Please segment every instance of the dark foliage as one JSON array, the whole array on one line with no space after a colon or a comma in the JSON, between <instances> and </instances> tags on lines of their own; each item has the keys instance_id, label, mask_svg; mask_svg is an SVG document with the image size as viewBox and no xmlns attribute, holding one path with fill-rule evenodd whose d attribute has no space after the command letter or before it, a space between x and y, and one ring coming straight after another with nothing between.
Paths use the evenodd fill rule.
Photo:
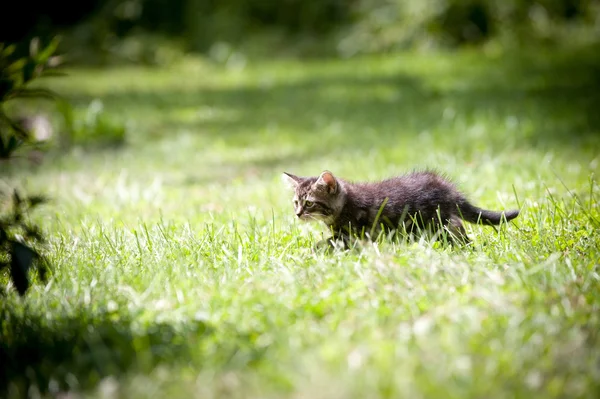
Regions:
<instances>
[{"instance_id":1,"label":"dark foliage","mask_svg":"<svg viewBox=\"0 0 600 399\"><path fill-rule=\"evenodd\" d=\"M15 190L11 197L11 205L8 211L0 216L0 272L7 270L16 289L20 295L25 295L30 285L30 273L32 269L38 272L39 277L42 281L46 281L48 266L47 262L37 249L38 245L44 243L45 239L39 227L30 223L26 217L28 211L47 201L44 196L35 196L23 197Z\"/></svg>"},{"instance_id":2,"label":"dark foliage","mask_svg":"<svg viewBox=\"0 0 600 399\"><path fill-rule=\"evenodd\" d=\"M0 159L9 159L19 147L32 140L31 135L17 119L9 114L6 109L6 102L17 100L44 99L57 99L58 95L50 90L38 87L31 87L31 83L40 78L48 76L57 76L62 74L55 69L60 63L60 57L54 55L59 42L58 38L51 39L44 47L40 46L40 40L36 38L32 40L29 46L29 54L24 57L19 56L16 51L18 47L16 44L10 44L0 43Z\"/></svg>"},{"instance_id":3,"label":"dark foliage","mask_svg":"<svg viewBox=\"0 0 600 399\"><path fill-rule=\"evenodd\" d=\"M107 2L100 0L92 0L77 2L63 0L53 1L32 0L28 1L4 1L0 7L0 14L11 17L4 19L0 26L0 42L17 43L29 42L32 38L38 36L47 37L51 36L58 30L71 27L80 22L100 8Z\"/></svg>"},{"instance_id":4,"label":"dark foliage","mask_svg":"<svg viewBox=\"0 0 600 399\"><path fill-rule=\"evenodd\" d=\"M547 38L561 25L593 25L598 16L598 0L511 0L504 2L488 0L283 0L248 1L244 0L94 0L70 5L65 13L66 2L10 2L0 7L2 14L11 15L12 24L0 24L0 40L28 42L33 37L50 37L63 33L68 39L63 44L79 63L107 62L111 57L122 58L114 53L118 42L127 38L173 38L187 50L206 52L216 43L225 42L234 46L242 45L253 37L275 36L282 46L292 48L300 45L304 39L318 43L329 53L334 52L337 45L347 40L346 45L357 47L350 53L359 53L371 48L382 50L415 45L421 40L437 42L452 46L478 44L497 36L513 36L513 45L538 37ZM141 42L145 52L152 52L154 47ZM137 61L152 62L148 55Z\"/></svg>"}]
</instances>

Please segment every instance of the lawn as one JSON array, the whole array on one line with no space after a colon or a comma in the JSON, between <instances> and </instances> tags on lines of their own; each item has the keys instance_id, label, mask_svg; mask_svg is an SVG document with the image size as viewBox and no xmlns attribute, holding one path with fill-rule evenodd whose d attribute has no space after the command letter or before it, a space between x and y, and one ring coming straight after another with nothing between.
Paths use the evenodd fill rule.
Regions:
<instances>
[{"instance_id":1,"label":"lawn","mask_svg":"<svg viewBox=\"0 0 600 399\"><path fill-rule=\"evenodd\" d=\"M128 125L127 143L123 148L88 150L75 148L67 154L50 156L42 166L2 166L2 183L23 188L28 193L47 193L53 201L31 215L49 237L48 255L54 270L49 284L35 284L23 300L10 290L0 304L0 386L5 397L83 395L87 397L310 398L559 398L595 397L600 391L600 223L598 174L600 170L599 51L585 48L559 51L423 53L401 53L342 60L277 60L217 65L191 56L167 67L118 67L107 69L72 69L68 78L53 79L50 85L73 101L82 118L92 99L101 101L107 114ZM299 223L292 212L292 194L280 178L283 171L305 176L327 170L352 180L378 179L429 166L448 174L475 204L493 210L521 208L520 217L499 229L468 224L472 248L450 248L425 240L406 242L385 240L350 251L320 254L310 248L327 234L323 225Z\"/></svg>"}]
</instances>

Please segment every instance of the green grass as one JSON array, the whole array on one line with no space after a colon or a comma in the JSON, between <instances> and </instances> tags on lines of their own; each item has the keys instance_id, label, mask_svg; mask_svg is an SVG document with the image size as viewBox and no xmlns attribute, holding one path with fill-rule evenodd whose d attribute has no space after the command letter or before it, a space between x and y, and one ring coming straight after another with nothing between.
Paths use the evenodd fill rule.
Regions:
<instances>
[{"instance_id":1,"label":"green grass","mask_svg":"<svg viewBox=\"0 0 600 399\"><path fill-rule=\"evenodd\" d=\"M343 60L255 62L240 69L217 66L192 58L162 69L135 67L100 70L72 70L70 78L53 81L52 86L84 109L94 97L101 100L109 116L128 124L127 146L118 150L78 151L49 159L41 167L3 165L3 182L52 196L54 201L32 215L51 239L47 253L55 269L50 283L35 285L23 300L10 291L0 302L0 355L5 356L0 381L7 398L69 391L89 397L308 398L435 398L596 397L600 389L600 244L597 176L600 169L600 139L598 51L569 51L498 54L475 52L422 54L408 53ZM521 216L501 229L468 225L473 248L448 248L426 241L408 243L383 241L354 251L315 255L310 248L327 234L322 226L299 223L292 214L291 193L281 180L282 171L311 176L325 169L354 180L382 178L422 167L435 167L451 176L476 205L492 209L521 208Z\"/></svg>"}]
</instances>

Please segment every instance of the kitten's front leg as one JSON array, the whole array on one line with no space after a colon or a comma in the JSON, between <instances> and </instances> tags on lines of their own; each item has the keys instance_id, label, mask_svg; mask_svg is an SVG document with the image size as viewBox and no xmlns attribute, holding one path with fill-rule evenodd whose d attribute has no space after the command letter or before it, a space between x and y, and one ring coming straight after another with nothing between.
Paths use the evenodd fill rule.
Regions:
<instances>
[{"instance_id":1,"label":"kitten's front leg","mask_svg":"<svg viewBox=\"0 0 600 399\"><path fill-rule=\"evenodd\" d=\"M331 237L320 241L315 245L315 250L324 250L327 252L337 249L341 249L346 250L350 248L349 241L349 237L342 235L335 235Z\"/></svg>"}]
</instances>

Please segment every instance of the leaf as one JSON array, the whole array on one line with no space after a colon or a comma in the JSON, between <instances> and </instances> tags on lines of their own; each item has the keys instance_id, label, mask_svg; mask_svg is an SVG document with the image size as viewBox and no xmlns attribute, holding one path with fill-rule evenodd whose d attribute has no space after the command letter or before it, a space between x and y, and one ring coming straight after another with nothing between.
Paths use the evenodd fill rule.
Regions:
<instances>
[{"instance_id":1,"label":"leaf","mask_svg":"<svg viewBox=\"0 0 600 399\"><path fill-rule=\"evenodd\" d=\"M14 136L10 136L8 140L8 143L2 143L0 146L0 158L5 159L9 159L13 152L14 152L20 147L23 142Z\"/></svg>"},{"instance_id":2,"label":"leaf","mask_svg":"<svg viewBox=\"0 0 600 399\"><path fill-rule=\"evenodd\" d=\"M21 139L21 141L30 139L30 133L22 127L19 123L12 121L10 123L12 129L16 132L15 136Z\"/></svg>"},{"instance_id":3,"label":"leaf","mask_svg":"<svg viewBox=\"0 0 600 399\"><path fill-rule=\"evenodd\" d=\"M38 88L24 88L20 89L15 89L9 94L8 99L21 98L43 98L54 99L59 98L59 95L52 91L48 89Z\"/></svg>"},{"instance_id":4,"label":"leaf","mask_svg":"<svg viewBox=\"0 0 600 399\"><path fill-rule=\"evenodd\" d=\"M10 79L8 79L4 77L0 78L0 101L14 86L14 82Z\"/></svg>"},{"instance_id":5,"label":"leaf","mask_svg":"<svg viewBox=\"0 0 600 399\"><path fill-rule=\"evenodd\" d=\"M16 288L20 295L24 295L29 286L28 272L31 267L33 262L38 255L35 251L25 245L15 241L12 241L11 256L11 277Z\"/></svg>"},{"instance_id":6,"label":"leaf","mask_svg":"<svg viewBox=\"0 0 600 399\"><path fill-rule=\"evenodd\" d=\"M9 75L18 73L24 67L27 62L27 58L20 58L10 64L6 69L6 71Z\"/></svg>"},{"instance_id":7,"label":"leaf","mask_svg":"<svg viewBox=\"0 0 600 399\"><path fill-rule=\"evenodd\" d=\"M17 45L13 44L2 48L0 48L0 57L8 57L13 54L16 48L16 46Z\"/></svg>"},{"instance_id":8,"label":"leaf","mask_svg":"<svg viewBox=\"0 0 600 399\"><path fill-rule=\"evenodd\" d=\"M18 134L15 135L23 139L29 139L30 135L29 132L26 131L21 124L13 120L0 109L0 121L4 121L6 123Z\"/></svg>"},{"instance_id":9,"label":"leaf","mask_svg":"<svg viewBox=\"0 0 600 399\"><path fill-rule=\"evenodd\" d=\"M45 64L46 62L50 57L56 50L60 42L60 37L56 36L50 41L50 43L34 58L39 62L37 63Z\"/></svg>"},{"instance_id":10,"label":"leaf","mask_svg":"<svg viewBox=\"0 0 600 399\"><path fill-rule=\"evenodd\" d=\"M28 197L27 200L29 202L29 206L32 208L40 204L48 202L48 197L41 195L34 195Z\"/></svg>"},{"instance_id":11,"label":"leaf","mask_svg":"<svg viewBox=\"0 0 600 399\"><path fill-rule=\"evenodd\" d=\"M1 142L0 144L0 159L6 159L10 158L11 152L6 148L4 146Z\"/></svg>"},{"instance_id":12,"label":"leaf","mask_svg":"<svg viewBox=\"0 0 600 399\"><path fill-rule=\"evenodd\" d=\"M11 154L23 144L23 141L13 135L11 135L8 140L8 144L5 149L8 153L9 154Z\"/></svg>"},{"instance_id":13,"label":"leaf","mask_svg":"<svg viewBox=\"0 0 600 399\"><path fill-rule=\"evenodd\" d=\"M32 60L30 60L24 65L22 69L23 73L23 80L25 84L33 79L34 79L37 66L36 62Z\"/></svg>"},{"instance_id":14,"label":"leaf","mask_svg":"<svg viewBox=\"0 0 600 399\"><path fill-rule=\"evenodd\" d=\"M40 45L40 41L39 37L34 37L30 42L29 50L32 57L34 57L38 54Z\"/></svg>"}]
</instances>

